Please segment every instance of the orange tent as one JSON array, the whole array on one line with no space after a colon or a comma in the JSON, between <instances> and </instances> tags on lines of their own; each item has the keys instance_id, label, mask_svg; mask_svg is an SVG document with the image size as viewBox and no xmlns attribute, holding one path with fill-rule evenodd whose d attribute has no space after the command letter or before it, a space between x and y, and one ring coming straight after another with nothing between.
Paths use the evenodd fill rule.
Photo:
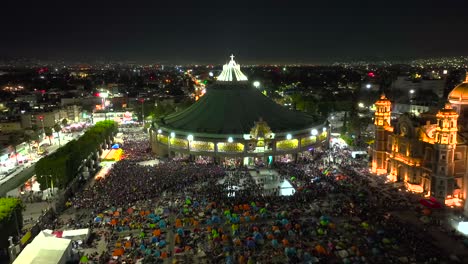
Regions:
<instances>
[{"instance_id":1,"label":"orange tent","mask_svg":"<svg viewBox=\"0 0 468 264\"><path fill-rule=\"evenodd\" d=\"M327 252L323 246L319 245L318 244L315 248L316 252L320 254L327 254Z\"/></svg>"},{"instance_id":2,"label":"orange tent","mask_svg":"<svg viewBox=\"0 0 468 264\"><path fill-rule=\"evenodd\" d=\"M122 248L118 248L114 250L112 255L115 256L122 256L124 254L124 250Z\"/></svg>"},{"instance_id":3,"label":"orange tent","mask_svg":"<svg viewBox=\"0 0 468 264\"><path fill-rule=\"evenodd\" d=\"M129 214L133 214L134 210L134 209L130 207L130 208L127 209L127 213Z\"/></svg>"},{"instance_id":4,"label":"orange tent","mask_svg":"<svg viewBox=\"0 0 468 264\"><path fill-rule=\"evenodd\" d=\"M182 227L182 223L181 219L177 218L175 221L175 225L177 229L178 228Z\"/></svg>"},{"instance_id":5,"label":"orange tent","mask_svg":"<svg viewBox=\"0 0 468 264\"><path fill-rule=\"evenodd\" d=\"M153 234L153 236L158 237L161 235L161 230L160 229L156 229L152 232Z\"/></svg>"},{"instance_id":6,"label":"orange tent","mask_svg":"<svg viewBox=\"0 0 468 264\"><path fill-rule=\"evenodd\" d=\"M117 223L117 218L116 220L115 218L111 220L111 225L115 226Z\"/></svg>"},{"instance_id":7,"label":"orange tent","mask_svg":"<svg viewBox=\"0 0 468 264\"><path fill-rule=\"evenodd\" d=\"M117 217L120 216L120 212L119 211L115 211L113 214L113 216Z\"/></svg>"},{"instance_id":8,"label":"orange tent","mask_svg":"<svg viewBox=\"0 0 468 264\"><path fill-rule=\"evenodd\" d=\"M125 244L125 248L130 248L131 246L131 242L130 241L126 241Z\"/></svg>"}]
</instances>

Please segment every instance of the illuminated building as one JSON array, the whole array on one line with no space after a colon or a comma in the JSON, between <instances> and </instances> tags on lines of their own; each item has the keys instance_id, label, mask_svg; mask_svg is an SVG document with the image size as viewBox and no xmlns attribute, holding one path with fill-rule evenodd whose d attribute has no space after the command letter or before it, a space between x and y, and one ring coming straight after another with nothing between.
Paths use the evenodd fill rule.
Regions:
<instances>
[{"instance_id":1,"label":"illuminated building","mask_svg":"<svg viewBox=\"0 0 468 264\"><path fill-rule=\"evenodd\" d=\"M468 193L467 189L468 185L468 77L467 80L453 89L448 97L448 101L443 108L435 112L426 112L419 115L409 114L401 115L396 122L390 123L391 103L384 95L376 102L375 123L375 141L372 150L372 163L371 170L378 174L387 174L390 181L397 182L404 182L407 188L412 191L435 197L449 205L460 205L462 200L466 200Z\"/></svg>"},{"instance_id":2,"label":"illuminated building","mask_svg":"<svg viewBox=\"0 0 468 264\"><path fill-rule=\"evenodd\" d=\"M189 156L196 159L201 158L219 162L227 161L245 164L251 164L255 162L269 163L276 159L284 158L292 160L296 158L299 153L306 151L327 139L327 130L324 123L311 116L301 112L291 111L277 104L265 96L249 82L247 77L241 72L240 68L231 55L231 60L225 65L216 82L208 86L206 94L187 109L156 120L151 131L151 139L153 152L160 156Z\"/></svg>"}]
</instances>

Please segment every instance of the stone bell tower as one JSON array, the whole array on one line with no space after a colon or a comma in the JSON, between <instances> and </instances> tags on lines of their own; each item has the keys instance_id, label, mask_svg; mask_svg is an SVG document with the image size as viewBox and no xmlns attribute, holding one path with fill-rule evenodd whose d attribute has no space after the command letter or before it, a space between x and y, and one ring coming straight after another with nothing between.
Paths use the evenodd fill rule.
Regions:
<instances>
[{"instance_id":1,"label":"stone bell tower","mask_svg":"<svg viewBox=\"0 0 468 264\"><path fill-rule=\"evenodd\" d=\"M393 132L393 128L390 123L391 115L391 103L389 99L383 94L382 94L379 100L375 102L376 109L374 117L375 137L374 145L372 149L372 173L383 174L387 173L387 144L389 133Z\"/></svg>"},{"instance_id":2,"label":"stone bell tower","mask_svg":"<svg viewBox=\"0 0 468 264\"><path fill-rule=\"evenodd\" d=\"M434 140L435 153L432 167L431 188L431 195L435 197L441 201L445 201L447 195L452 195L455 186L454 171L454 162L455 150L457 143L457 134L458 130L457 125L458 114L448 102L444 108L439 111L436 116L438 125L435 132L435 142Z\"/></svg>"}]
</instances>

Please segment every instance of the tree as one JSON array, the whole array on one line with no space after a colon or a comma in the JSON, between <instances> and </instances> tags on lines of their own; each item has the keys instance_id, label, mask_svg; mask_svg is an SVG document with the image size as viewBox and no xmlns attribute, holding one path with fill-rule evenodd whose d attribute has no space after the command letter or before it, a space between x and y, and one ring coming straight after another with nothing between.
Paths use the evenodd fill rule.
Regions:
<instances>
[{"instance_id":1,"label":"tree","mask_svg":"<svg viewBox=\"0 0 468 264\"><path fill-rule=\"evenodd\" d=\"M46 136L48 137L50 145L52 145L51 138L53 134L53 132L52 128L48 127L45 127L45 131L44 131Z\"/></svg>"},{"instance_id":2,"label":"tree","mask_svg":"<svg viewBox=\"0 0 468 264\"><path fill-rule=\"evenodd\" d=\"M101 143L112 137L117 131L117 124L113 121L104 121L96 123L92 128L88 129L84 135L77 140L70 141L53 153L39 160L35 166L35 171L42 190L53 185L62 188L66 187L76 176L82 161L86 159L91 153L95 153L99 148Z\"/></svg>"},{"instance_id":3,"label":"tree","mask_svg":"<svg viewBox=\"0 0 468 264\"><path fill-rule=\"evenodd\" d=\"M61 121L62 127L64 127L68 126L68 120L65 118Z\"/></svg>"},{"instance_id":4,"label":"tree","mask_svg":"<svg viewBox=\"0 0 468 264\"><path fill-rule=\"evenodd\" d=\"M10 134L9 137L9 142L11 146L14 151L15 159L16 157L16 165L18 165L17 150L16 146L24 141L23 135L19 136L18 134Z\"/></svg>"},{"instance_id":5,"label":"tree","mask_svg":"<svg viewBox=\"0 0 468 264\"><path fill-rule=\"evenodd\" d=\"M31 145L34 141L35 142L39 141L39 134L38 132L33 130L34 131L29 132L24 134L24 138L28 144L29 148L29 152L31 153Z\"/></svg>"},{"instance_id":6,"label":"tree","mask_svg":"<svg viewBox=\"0 0 468 264\"><path fill-rule=\"evenodd\" d=\"M62 128L59 123L56 123L53 128L54 130L57 134L59 141L59 146L61 145L60 136L60 132Z\"/></svg>"},{"instance_id":7,"label":"tree","mask_svg":"<svg viewBox=\"0 0 468 264\"><path fill-rule=\"evenodd\" d=\"M20 231L23 226L23 222L22 211L25 209L20 199L14 198L0 198L0 249L7 249L9 245L8 240L9 236L20 235Z\"/></svg>"}]
</instances>

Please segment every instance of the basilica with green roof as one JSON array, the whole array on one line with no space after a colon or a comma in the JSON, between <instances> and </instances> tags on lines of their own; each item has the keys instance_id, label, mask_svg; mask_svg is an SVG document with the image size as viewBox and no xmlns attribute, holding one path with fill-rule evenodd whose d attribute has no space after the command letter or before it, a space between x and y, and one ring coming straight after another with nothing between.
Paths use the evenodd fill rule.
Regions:
<instances>
[{"instance_id":1,"label":"basilica with green roof","mask_svg":"<svg viewBox=\"0 0 468 264\"><path fill-rule=\"evenodd\" d=\"M264 95L249 82L247 77L241 72L240 68L231 55L231 60L223 66L223 70L217 78L216 82L207 88L206 94L185 110L169 115L154 121L151 131L151 143L153 152L160 156L168 156L173 157L190 155L190 157L210 159L214 161L234 160L238 163L251 164L260 162L267 163L280 158L295 159L297 154L308 150L327 140L327 127L325 122L302 112L292 111L276 103Z\"/></svg>"}]
</instances>

